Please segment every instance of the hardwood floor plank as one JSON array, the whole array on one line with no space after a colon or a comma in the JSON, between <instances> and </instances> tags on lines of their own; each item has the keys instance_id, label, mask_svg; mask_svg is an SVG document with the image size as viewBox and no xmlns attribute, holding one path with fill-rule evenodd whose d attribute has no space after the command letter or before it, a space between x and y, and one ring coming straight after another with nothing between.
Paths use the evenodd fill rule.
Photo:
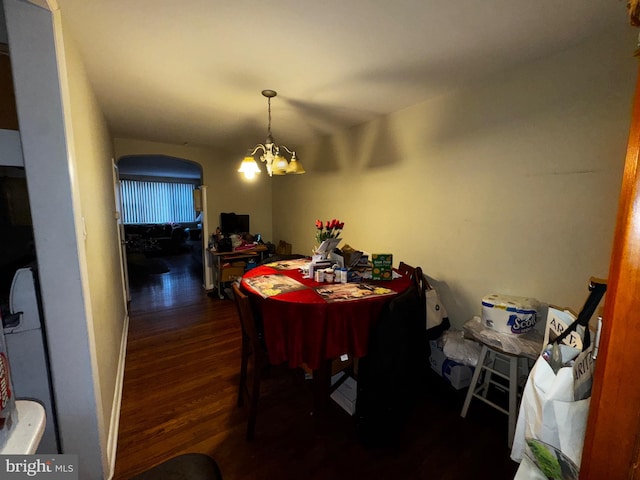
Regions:
<instances>
[{"instance_id":1,"label":"hardwood floor plank","mask_svg":"<svg viewBox=\"0 0 640 480\"><path fill-rule=\"evenodd\" d=\"M299 371L273 366L262 390L255 439L251 444L245 441L246 411L235 406L240 358L240 330L233 302L207 296L198 272L193 272L187 255L166 258L171 271L132 285L132 300L117 455L114 480L127 479L165 460L182 453L207 453L217 461L226 480L334 480L360 478L383 479L512 479L517 466L508 458L506 416L478 402L473 404L465 420L459 417L465 393L455 391L434 373L407 425L400 444L392 448L366 449L358 442L354 421L334 403L320 423L311 415L312 387Z\"/></svg>"}]
</instances>

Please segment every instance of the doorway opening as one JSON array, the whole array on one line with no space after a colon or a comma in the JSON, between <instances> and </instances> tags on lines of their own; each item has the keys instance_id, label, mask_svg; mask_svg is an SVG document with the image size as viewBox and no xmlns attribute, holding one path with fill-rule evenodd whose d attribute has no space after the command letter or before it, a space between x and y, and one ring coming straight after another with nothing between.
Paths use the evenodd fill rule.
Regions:
<instances>
[{"instance_id":1,"label":"doorway opening","mask_svg":"<svg viewBox=\"0 0 640 480\"><path fill-rule=\"evenodd\" d=\"M121 205L122 233L125 244L126 265L130 284L135 285L158 282L178 266L181 272L189 271L200 278L204 284L203 249L205 238L203 227L204 207L201 202L200 189L202 185L202 167L194 161L163 155L131 155L122 157L117 161Z\"/></svg>"}]
</instances>

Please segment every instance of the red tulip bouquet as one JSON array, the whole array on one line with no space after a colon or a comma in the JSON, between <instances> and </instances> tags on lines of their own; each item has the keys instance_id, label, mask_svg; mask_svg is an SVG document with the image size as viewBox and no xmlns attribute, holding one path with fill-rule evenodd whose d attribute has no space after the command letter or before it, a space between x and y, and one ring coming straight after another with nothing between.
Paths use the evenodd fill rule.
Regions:
<instances>
[{"instance_id":1,"label":"red tulip bouquet","mask_svg":"<svg viewBox=\"0 0 640 480\"><path fill-rule=\"evenodd\" d=\"M333 219L324 223L320 220L316 220L316 241L320 244L324 241L330 238L339 238L340 233L344 226L344 222L340 222L338 219Z\"/></svg>"}]
</instances>

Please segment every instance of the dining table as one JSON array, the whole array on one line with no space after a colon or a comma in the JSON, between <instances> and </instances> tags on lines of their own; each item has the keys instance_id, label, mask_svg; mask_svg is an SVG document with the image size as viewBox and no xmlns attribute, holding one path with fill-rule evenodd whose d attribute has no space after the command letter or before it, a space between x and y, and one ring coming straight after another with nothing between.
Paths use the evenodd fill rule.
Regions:
<instances>
[{"instance_id":1,"label":"dining table","mask_svg":"<svg viewBox=\"0 0 640 480\"><path fill-rule=\"evenodd\" d=\"M314 395L314 411L321 411L327 408L331 383L331 362L345 355L355 358L366 356L372 327L389 301L409 288L411 282L410 277L396 273L391 280L374 280L363 279L357 282L339 283L319 282L305 274L310 259L294 259L263 264L246 272L241 279L241 288L248 292L258 313L270 363L276 365L287 363L290 368L306 366L313 371Z\"/></svg>"}]
</instances>

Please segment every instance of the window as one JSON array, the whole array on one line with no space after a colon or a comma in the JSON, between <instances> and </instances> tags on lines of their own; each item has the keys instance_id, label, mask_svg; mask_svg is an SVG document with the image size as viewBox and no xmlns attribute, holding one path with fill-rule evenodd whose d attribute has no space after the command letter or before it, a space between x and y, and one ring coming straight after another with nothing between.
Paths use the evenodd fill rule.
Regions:
<instances>
[{"instance_id":1,"label":"window","mask_svg":"<svg viewBox=\"0 0 640 480\"><path fill-rule=\"evenodd\" d=\"M169 223L194 222L196 214L194 208L193 193L194 185L187 183L165 182L134 180L128 180L122 179L121 184L123 211L123 223L127 224L140 223Z\"/></svg>"}]
</instances>

